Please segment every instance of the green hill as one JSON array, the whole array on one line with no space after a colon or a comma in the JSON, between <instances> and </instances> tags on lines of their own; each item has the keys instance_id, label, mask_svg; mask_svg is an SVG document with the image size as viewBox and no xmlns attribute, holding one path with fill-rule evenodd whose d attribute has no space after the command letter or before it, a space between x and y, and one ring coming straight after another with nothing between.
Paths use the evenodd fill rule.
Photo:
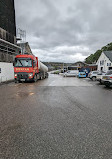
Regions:
<instances>
[{"instance_id":1,"label":"green hill","mask_svg":"<svg viewBox=\"0 0 112 159\"><path fill-rule=\"evenodd\" d=\"M112 43L107 44L106 46L104 46L99 50L98 50L93 54L92 54L85 59L85 63L92 64L92 63L96 63L102 52L103 51L112 51Z\"/></svg>"}]
</instances>

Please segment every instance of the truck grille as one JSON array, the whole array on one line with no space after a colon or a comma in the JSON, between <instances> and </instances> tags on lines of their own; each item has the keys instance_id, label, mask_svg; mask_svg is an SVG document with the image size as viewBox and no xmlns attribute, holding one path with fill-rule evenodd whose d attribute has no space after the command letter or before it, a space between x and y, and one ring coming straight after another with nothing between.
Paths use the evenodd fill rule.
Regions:
<instances>
[{"instance_id":1,"label":"truck grille","mask_svg":"<svg viewBox=\"0 0 112 159\"><path fill-rule=\"evenodd\" d=\"M27 79L28 78L28 74L24 73L19 73L17 76L17 78L22 79Z\"/></svg>"}]
</instances>

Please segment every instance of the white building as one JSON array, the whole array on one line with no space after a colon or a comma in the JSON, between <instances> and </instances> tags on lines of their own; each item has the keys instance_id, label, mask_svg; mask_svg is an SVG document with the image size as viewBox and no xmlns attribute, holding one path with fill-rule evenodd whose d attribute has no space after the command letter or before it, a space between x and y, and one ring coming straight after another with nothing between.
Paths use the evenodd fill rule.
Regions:
<instances>
[{"instance_id":1,"label":"white building","mask_svg":"<svg viewBox=\"0 0 112 159\"><path fill-rule=\"evenodd\" d=\"M102 53L97 62L98 67L98 71L103 71L107 72L107 71L112 69L112 51L106 51L102 52Z\"/></svg>"},{"instance_id":2,"label":"white building","mask_svg":"<svg viewBox=\"0 0 112 159\"><path fill-rule=\"evenodd\" d=\"M14 78L14 70L13 63L15 56L19 54L19 50L22 49L16 45L6 41L0 38L0 83L3 82L10 80L13 80Z\"/></svg>"},{"instance_id":3,"label":"white building","mask_svg":"<svg viewBox=\"0 0 112 159\"><path fill-rule=\"evenodd\" d=\"M12 63L0 62L0 83L3 82L11 80L15 79L14 78L14 68Z\"/></svg>"}]
</instances>

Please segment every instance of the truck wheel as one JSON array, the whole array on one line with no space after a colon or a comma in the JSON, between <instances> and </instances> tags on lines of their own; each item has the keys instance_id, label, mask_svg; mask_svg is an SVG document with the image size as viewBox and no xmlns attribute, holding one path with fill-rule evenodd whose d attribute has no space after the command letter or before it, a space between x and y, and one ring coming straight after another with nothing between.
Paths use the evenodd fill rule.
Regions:
<instances>
[{"instance_id":1,"label":"truck wheel","mask_svg":"<svg viewBox=\"0 0 112 159\"><path fill-rule=\"evenodd\" d=\"M96 77L92 77L92 81L96 81Z\"/></svg>"},{"instance_id":2,"label":"truck wheel","mask_svg":"<svg viewBox=\"0 0 112 159\"><path fill-rule=\"evenodd\" d=\"M37 76L35 74L34 77L33 81L36 82L37 80Z\"/></svg>"},{"instance_id":3,"label":"truck wheel","mask_svg":"<svg viewBox=\"0 0 112 159\"><path fill-rule=\"evenodd\" d=\"M21 81L15 79L16 80L13 82L18 83Z\"/></svg>"}]
</instances>

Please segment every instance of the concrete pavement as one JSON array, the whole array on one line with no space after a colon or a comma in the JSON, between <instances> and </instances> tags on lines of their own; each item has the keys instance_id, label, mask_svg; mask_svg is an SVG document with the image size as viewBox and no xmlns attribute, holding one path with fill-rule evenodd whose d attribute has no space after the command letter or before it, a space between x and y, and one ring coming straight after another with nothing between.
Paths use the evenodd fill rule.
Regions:
<instances>
[{"instance_id":1,"label":"concrete pavement","mask_svg":"<svg viewBox=\"0 0 112 159\"><path fill-rule=\"evenodd\" d=\"M72 77L64 78L59 75L50 75L50 78L34 83L24 83L18 84L12 83L5 85L0 85L0 109L1 113L0 121L1 133L0 137L1 145L1 159L73 159L112 159L112 89L108 89L103 86L97 84L97 82L92 82L87 79L79 79Z\"/></svg>"}]
</instances>

